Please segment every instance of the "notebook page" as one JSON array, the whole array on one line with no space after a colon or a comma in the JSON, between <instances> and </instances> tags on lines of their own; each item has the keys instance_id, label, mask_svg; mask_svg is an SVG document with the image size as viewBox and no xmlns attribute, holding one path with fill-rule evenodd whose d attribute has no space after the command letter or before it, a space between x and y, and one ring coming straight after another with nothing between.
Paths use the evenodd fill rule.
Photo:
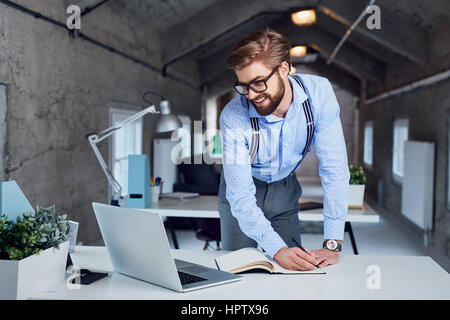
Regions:
<instances>
[{"instance_id":1,"label":"notebook page","mask_svg":"<svg viewBox=\"0 0 450 320\"><path fill-rule=\"evenodd\" d=\"M261 252L255 248L245 248L217 257L216 261L221 271L227 271L235 269L248 264L253 263L257 261L267 261L272 262L270 258L270 260Z\"/></svg>"},{"instance_id":2,"label":"notebook page","mask_svg":"<svg viewBox=\"0 0 450 320\"><path fill-rule=\"evenodd\" d=\"M274 267L275 273L294 274L324 274L326 273L323 269L317 268L313 270L302 271L298 270L292 270L286 269L279 265L275 260L271 260L271 264L272 263Z\"/></svg>"}]
</instances>

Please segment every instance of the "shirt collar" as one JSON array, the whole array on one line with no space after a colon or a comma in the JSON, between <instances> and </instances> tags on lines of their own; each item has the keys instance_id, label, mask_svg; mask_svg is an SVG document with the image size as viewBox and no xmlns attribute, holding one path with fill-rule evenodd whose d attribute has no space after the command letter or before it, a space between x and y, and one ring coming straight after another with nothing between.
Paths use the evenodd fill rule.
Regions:
<instances>
[{"instance_id":1,"label":"shirt collar","mask_svg":"<svg viewBox=\"0 0 450 320\"><path fill-rule=\"evenodd\" d=\"M307 95L297 82L292 76L288 76L291 86L293 90L293 98L292 102L284 119L290 119L296 112L301 104L307 99ZM256 110L254 106L251 102L248 102L249 108L248 113L249 117L264 118L268 122L273 122L282 121L283 119L276 116L272 114L265 116L260 115ZM242 99L245 106L247 106L247 100L245 96L241 96L241 100Z\"/></svg>"}]
</instances>

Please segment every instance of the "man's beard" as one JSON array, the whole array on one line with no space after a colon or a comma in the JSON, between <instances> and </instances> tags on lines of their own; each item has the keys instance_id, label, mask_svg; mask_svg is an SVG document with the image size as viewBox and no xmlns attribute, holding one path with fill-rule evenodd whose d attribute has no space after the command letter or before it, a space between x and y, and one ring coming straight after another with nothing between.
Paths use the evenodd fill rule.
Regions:
<instances>
[{"instance_id":1,"label":"man's beard","mask_svg":"<svg viewBox=\"0 0 450 320\"><path fill-rule=\"evenodd\" d=\"M273 113L278 107L280 103L284 96L285 91L285 87L284 83L279 75L277 75L279 80L279 89L277 93L273 96L264 93L256 98L252 100L253 103L257 112L262 116L266 116ZM254 102L255 101L261 98L262 97L269 99L269 105L262 107L257 106Z\"/></svg>"}]
</instances>

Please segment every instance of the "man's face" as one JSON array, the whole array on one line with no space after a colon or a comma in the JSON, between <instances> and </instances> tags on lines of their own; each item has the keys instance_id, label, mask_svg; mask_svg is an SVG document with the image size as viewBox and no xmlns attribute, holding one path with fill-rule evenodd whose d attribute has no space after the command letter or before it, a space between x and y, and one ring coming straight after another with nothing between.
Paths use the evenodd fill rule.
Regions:
<instances>
[{"instance_id":1,"label":"man's face","mask_svg":"<svg viewBox=\"0 0 450 320\"><path fill-rule=\"evenodd\" d=\"M250 89L245 97L254 105L256 110L260 115L265 116L271 114L276 110L284 96L285 90L285 86L283 81L279 74L278 69L275 72L266 83L268 89L260 93L257 93ZM238 82L247 84L255 80L262 80L268 77L273 70L266 66L262 60L256 60L244 68L236 71Z\"/></svg>"}]
</instances>

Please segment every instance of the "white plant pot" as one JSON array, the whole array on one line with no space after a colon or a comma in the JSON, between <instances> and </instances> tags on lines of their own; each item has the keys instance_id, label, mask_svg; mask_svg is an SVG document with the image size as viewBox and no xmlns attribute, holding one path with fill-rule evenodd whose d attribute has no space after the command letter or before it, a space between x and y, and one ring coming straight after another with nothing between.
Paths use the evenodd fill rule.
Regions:
<instances>
[{"instance_id":1,"label":"white plant pot","mask_svg":"<svg viewBox=\"0 0 450 320\"><path fill-rule=\"evenodd\" d=\"M12 260L0 260L0 300L6 299L11 300L20 300L27 299L43 291L55 289L60 282L64 280L66 271L66 266L69 244L69 240L59 245L59 249L51 248L45 250L37 255L33 255L18 261Z\"/></svg>"},{"instance_id":2,"label":"white plant pot","mask_svg":"<svg viewBox=\"0 0 450 320\"><path fill-rule=\"evenodd\" d=\"M351 206L362 206L364 202L364 198L365 184L355 185L350 184L349 187L349 201L348 205Z\"/></svg>"}]
</instances>

